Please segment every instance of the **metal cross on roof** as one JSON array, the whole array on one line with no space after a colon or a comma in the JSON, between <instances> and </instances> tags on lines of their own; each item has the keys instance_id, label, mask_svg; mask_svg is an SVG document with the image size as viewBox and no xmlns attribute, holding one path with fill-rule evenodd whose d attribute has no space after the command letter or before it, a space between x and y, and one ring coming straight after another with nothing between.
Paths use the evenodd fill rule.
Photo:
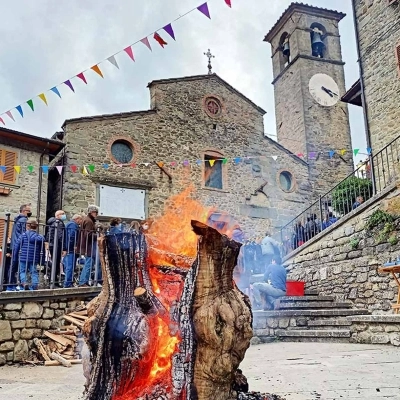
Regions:
<instances>
[{"instance_id":1,"label":"metal cross on roof","mask_svg":"<svg viewBox=\"0 0 400 400\"><path fill-rule=\"evenodd\" d=\"M212 73L212 68L211 59L216 57L210 52L210 49L208 49L208 52L203 54L208 58L208 74L211 75Z\"/></svg>"}]
</instances>

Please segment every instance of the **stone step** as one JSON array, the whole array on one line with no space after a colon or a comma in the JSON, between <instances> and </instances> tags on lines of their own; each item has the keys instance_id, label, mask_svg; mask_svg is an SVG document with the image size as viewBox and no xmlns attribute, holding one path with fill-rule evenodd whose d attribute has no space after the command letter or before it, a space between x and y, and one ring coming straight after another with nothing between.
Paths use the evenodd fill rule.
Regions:
<instances>
[{"instance_id":1,"label":"stone step","mask_svg":"<svg viewBox=\"0 0 400 400\"><path fill-rule=\"evenodd\" d=\"M351 320L345 319L320 319L316 320L309 320L307 324L310 327L334 327L347 326L351 326L352 324Z\"/></svg>"},{"instance_id":2,"label":"stone step","mask_svg":"<svg viewBox=\"0 0 400 400\"><path fill-rule=\"evenodd\" d=\"M319 294L320 293L316 290L314 290L306 289L304 292L305 295L308 296L318 296Z\"/></svg>"},{"instance_id":3,"label":"stone step","mask_svg":"<svg viewBox=\"0 0 400 400\"><path fill-rule=\"evenodd\" d=\"M256 311L253 312L254 319L264 318L279 317L325 317L348 316L363 315L368 315L371 313L365 309L350 309L344 308L342 309L323 309L287 310Z\"/></svg>"},{"instance_id":4,"label":"stone step","mask_svg":"<svg viewBox=\"0 0 400 400\"><path fill-rule=\"evenodd\" d=\"M303 302L307 301L314 302L328 301L333 302L335 301L335 297L331 296L313 296L308 295L304 296L286 296L279 298L280 303L285 302Z\"/></svg>"},{"instance_id":5,"label":"stone step","mask_svg":"<svg viewBox=\"0 0 400 400\"><path fill-rule=\"evenodd\" d=\"M286 330L277 329L275 332L275 336L280 337L285 337L306 338L350 338L351 334L350 329L336 330Z\"/></svg>"},{"instance_id":6,"label":"stone step","mask_svg":"<svg viewBox=\"0 0 400 400\"><path fill-rule=\"evenodd\" d=\"M329 309L346 308L350 308L354 305L349 302L331 302L327 301L315 302L280 302L279 300L275 302L275 309L278 310L301 309Z\"/></svg>"}]
</instances>

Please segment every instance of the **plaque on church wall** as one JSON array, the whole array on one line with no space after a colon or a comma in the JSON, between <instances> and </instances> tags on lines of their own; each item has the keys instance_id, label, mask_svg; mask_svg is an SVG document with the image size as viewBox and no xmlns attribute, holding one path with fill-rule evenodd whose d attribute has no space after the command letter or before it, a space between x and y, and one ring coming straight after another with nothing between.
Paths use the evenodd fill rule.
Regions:
<instances>
[{"instance_id":1,"label":"plaque on church wall","mask_svg":"<svg viewBox=\"0 0 400 400\"><path fill-rule=\"evenodd\" d=\"M146 214L145 210L146 204L145 200L146 196L145 190L141 189L131 189L119 187L100 185L98 190L99 194L100 217L117 217L121 218L142 220L146 218Z\"/></svg>"}]
</instances>

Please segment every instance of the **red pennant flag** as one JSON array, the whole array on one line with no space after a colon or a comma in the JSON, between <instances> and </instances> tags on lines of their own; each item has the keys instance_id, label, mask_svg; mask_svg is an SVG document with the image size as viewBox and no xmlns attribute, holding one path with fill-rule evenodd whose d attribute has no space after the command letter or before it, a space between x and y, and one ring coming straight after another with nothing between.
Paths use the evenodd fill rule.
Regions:
<instances>
[{"instance_id":1,"label":"red pennant flag","mask_svg":"<svg viewBox=\"0 0 400 400\"><path fill-rule=\"evenodd\" d=\"M164 41L164 40L156 31L154 34L154 38L161 46L162 47L164 48L164 45L167 45L168 43Z\"/></svg>"},{"instance_id":2,"label":"red pennant flag","mask_svg":"<svg viewBox=\"0 0 400 400\"><path fill-rule=\"evenodd\" d=\"M132 60L133 61L135 61L132 48L130 47L132 46L128 46L128 47L124 49L124 50Z\"/></svg>"},{"instance_id":3,"label":"red pennant flag","mask_svg":"<svg viewBox=\"0 0 400 400\"><path fill-rule=\"evenodd\" d=\"M4 120L0 117L0 121L4 126L5 124Z\"/></svg>"},{"instance_id":4,"label":"red pennant flag","mask_svg":"<svg viewBox=\"0 0 400 400\"><path fill-rule=\"evenodd\" d=\"M140 40L145 46L149 48L150 51L152 51L152 49L149 41L147 37L144 38Z\"/></svg>"},{"instance_id":5,"label":"red pennant flag","mask_svg":"<svg viewBox=\"0 0 400 400\"><path fill-rule=\"evenodd\" d=\"M78 169L79 168L75 165L71 165L70 168L73 173L76 173Z\"/></svg>"},{"instance_id":6,"label":"red pennant flag","mask_svg":"<svg viewBox=\"0 0 400 400\"><path fill-rule=\"evenodd\" d=\"M83 72L80 73L76 75L76 76L82 80L86 85L87 83L86 79L85 77L83 73Z\"/></svg>"},{"instance_id":7,"label":"red pennant flag","mask_svg":"<svg viewBox=\"0 0 400 400\"><path fill-rule=\"evenodd\" d=\"M233 7L231 5L231 0L225 0L225 2L229 7Z\"/></svg>"}]
</instances>

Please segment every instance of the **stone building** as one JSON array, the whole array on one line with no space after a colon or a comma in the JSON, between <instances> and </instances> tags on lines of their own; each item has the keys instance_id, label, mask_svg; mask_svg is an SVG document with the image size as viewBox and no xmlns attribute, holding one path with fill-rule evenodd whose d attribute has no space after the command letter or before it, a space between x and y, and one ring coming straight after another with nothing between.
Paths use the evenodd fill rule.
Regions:
<instances>
[{"instance_id":1,"label":"stone building","mask_svg":"<svg viewBox=\"0 0 400 400\"><path fill-rule=\"evenodd\" d=\"M295 154L302 154L309 164L310 180L315 195L323 194L352 172L352 149L347 105L339 101L345 90L344 65L342 57L338 23L345 17L343 13L297 3L292 3L268 33L264 40L270 43L272 48L273 80L275 95L275 106L278 142ZM333 156L328 152L335 151Z\"/></svg>"},{"instance_id":2,"label":"stone building","mask_svg":"<svg viewBox=\"0 0 400 400\"><path fill-rule=\"evenodd\" d=\"M355 13L355 26L358 45L360 72L360 80L353 85L342 99L347 102L355 105L364 106L365 119L367 128L368 143L374 155L389 143L400 135L399 123L400 117L400 2L396 0L352 0Z\"/></svg>"},{"instance_id":3,"label":"stone building","mask_svg":"<svg viewBox=\"0 0 400 400\"><path fill-rule=\"evenodd\" d=\"M293 3L265 38L272 43L279 144L264 135L263 116L265 112L216 74L153 81L149 85L151 103L149 110L79 118L66 121L59 135L65 145L64 157L57 162L65 166L62 178L55 172L50 177L49 214L61 206L69 213L84 211L89 203L98 203L101 208L101 218L119 216L127 220L140 219L161 214L166 200L189 186L194 188L193 196L203 204L228 213L238 221L249 236L263 234L268 227L278 228L287 223L310 204L312 193L317 194L325 191L351 172L351 143L346 105L340 105L337 101L344 88L343 63L340 50L340 41L337 24L344 15L336 12ZM313 53L311 31L316 26L323 30L324 52L322 57ZM317 78L317 85L322 75L323 82L334 94L321 93L313 87L309 93L309 81ZM289 32L290 60L284 65L282 41L285 32ZM329 148L347 150L345 155L329 157Z\"/></svg>"},{"instance_id":4,"label":"stone building","mask_svg":"<svg viewBox=\"0 0 400 400\"><path fill-rule=\"evenodd\" d=\"M3 238L4 221L3 216L7 213L11 213L11 217L18 213L21 204L31 203L33 216L34 214L42 223L46 214L47 184L47 177L39 166L44 165L48 165L51 160L60 152L64 145L58 141L43 138L3 128L0 128L0 213L1 217L0 221L0 246ZM14 166L20 167L20 174L17 170Z\"/></svg>"}]
</instances>

